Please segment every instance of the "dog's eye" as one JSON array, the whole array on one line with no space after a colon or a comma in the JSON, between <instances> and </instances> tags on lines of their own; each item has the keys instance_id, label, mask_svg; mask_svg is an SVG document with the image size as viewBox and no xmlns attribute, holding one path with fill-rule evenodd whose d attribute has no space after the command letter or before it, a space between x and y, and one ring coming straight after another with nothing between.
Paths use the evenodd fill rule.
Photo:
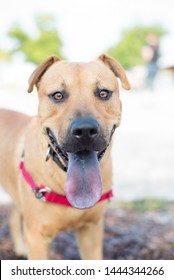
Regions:
<instances>
[{"instance_id":1,"label":"dog's eye","mask_svg":"<svg viewBox=\"0 0 174 280\"><path fill-rule=\"evenodd\" d=\"M53 98L56 100L60 100L63 99L63 94L61 92L57 92L53 94Z\"/></svg>"},{"instance_id":2,"label":"dog's eye","mask_svg":"<svg viewBox=\"0 0 174 280\"><path fill-rule=\"evenodd\" d=\"M65 92L61 92L59 91L57 92L56 92L52 94L49 95L49 98L53 101L57 103L63 102L66 96Z\"/></svg>"},{"instance_id":3,"label":"dog's eye","mask_svg":"<svg viewBox=\"0 0 174 280\"><path fill-rule=\"evenodd\" d=\"M103 90L97 90L96 95L99 99L104 101L105 100L109 100L110 99L112 95L112 91L110 91L106 89L101 89Z\"/></svg>"},{"instance_id":4,"label":"dog's eye","mask_svg":"<svg viewBox=\"0 0 174 280\"><path fill-rule=\"evenodd\" d=\"M103 91L100 91L99 96L100 98L104 99L108 98L109 92L105 90L101 90Z\"/></svg>"}]
</instances>

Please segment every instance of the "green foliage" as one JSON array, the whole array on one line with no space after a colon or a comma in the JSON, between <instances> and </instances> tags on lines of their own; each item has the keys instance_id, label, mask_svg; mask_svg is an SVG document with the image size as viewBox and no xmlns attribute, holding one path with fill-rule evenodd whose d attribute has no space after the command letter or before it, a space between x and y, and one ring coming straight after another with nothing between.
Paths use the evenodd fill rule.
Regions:
<instances>
[{"instance_id":1,"label":"green foliage","mask_svg":"<svg viewBox=\"0 0 174 280\"><path fill-rule=\"evenodd\" d=\"M140 212L151 211L155 211L163 209L166 209L167 205L167 202L165 200L151 199L146 199L144 200L138 200L130 202L128 202L120 201L119 204L121 207L129 208L127 209L134 210Z\"/></svg>"},{"instance_id":2,"label":"green foliage","mask_svg":"<svg viewBox=\"0 0 174 280\"><path fill-rule=\"evenodd\" d=\"M38 64L40 63L49 56L53 54L58 56L59 58L63 58L61 52L62 43L57 30L55 26L55 21L52 16L44 15L40 15L35 18L36 31L37 35L36 36L32 36L25 31L19 24L15 24L8 32L8 36L13 39L15 45L11 53L12 57L16 53L22 53L27 61L34 62L32 63Z\"/></svg>"},{"instance_id":3,"label":"green foliage","mask_svg":"<svg viewBox=\"0 0 174 280\"><path fill-rule=\"evenodd\" d=\"M151 33L157 34L160 39L167 32L159 25L153 25L151 26L135 26L122 32L121 38L119 43L108 50L107 53L118 60L125 68L130 68L139 64L143 64L144 62L141 55L141 51L146 42L147 35Z\"/></svg>"}]
</instances>

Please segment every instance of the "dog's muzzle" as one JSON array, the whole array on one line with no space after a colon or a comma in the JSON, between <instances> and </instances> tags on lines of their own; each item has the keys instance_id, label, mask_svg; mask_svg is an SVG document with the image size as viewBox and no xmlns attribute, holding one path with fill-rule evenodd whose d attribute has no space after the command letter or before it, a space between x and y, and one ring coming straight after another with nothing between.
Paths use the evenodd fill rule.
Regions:
<instances>
[{"instance_id":1,"label":"dog's muzzle","mask_svg":"<svg viewBox=\"0 0 174 280\"><path fill-rule=\"evenodd\" d=\"M67 135L66 140L63 145L59 146L57 142L56 138L51 130L47 128L47 132L52 145L56 153L67 166L67 176L65 184L65 193L68 200L73 207L80 209L84 209L89 208L93 206L99 201L102 194L102 182L100 170L100 162L110 142L116 126L113 126L110 136L109 142L105 140L102 130L98 122L94 119L90 117L84 117L82 118L77 118L73 120L69 128Z\"/></svg>"},{"instance_id":2,"label":"dog's muzzle","mask_svg":"<svg viewBox=\"0 0 174 280\"><path fill-rule=\"evenodd\" d=\"M83 118L81 118L75 119L72 123L70 128L70 132L72 140L76 140L80 143L84 145L86 145L90 142L91 142L95 141L98 137L100 132L100 127L97 121L91 118L87 117Z\"/></svg>"},{"instance_id":3,"label":"dog's muzzle","mask_svg":"<svg viewBox=\"0 0 174 280\"><path fill-rule=\"evenodd\" d=\"M68 130L68 131L65 142L63 144L61 148L67 152L77 152L85 150L87 150L99 152L103 150L107 147L107 141L106 141L102 130L98 122L94 119L90 117L80 117L73 120Z\"/></svg>"}]
</instances>

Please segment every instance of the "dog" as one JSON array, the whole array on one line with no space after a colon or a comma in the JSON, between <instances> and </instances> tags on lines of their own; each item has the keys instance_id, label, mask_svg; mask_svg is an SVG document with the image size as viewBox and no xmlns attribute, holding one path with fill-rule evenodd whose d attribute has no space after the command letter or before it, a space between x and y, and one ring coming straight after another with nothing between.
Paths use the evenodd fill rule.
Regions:
<instances>
[{"instance_id":1,"label":"dog","mask_svg":"<svg viewBox=\"0 0 174 280\"><path fill-rule=\"evenodd\" d=\"M68 230L75 230L81 259L103 259L103 254L102 250L103 228L102 222L105 208L112 193L112 168L111 155L112 137L116 128L120 125L122 106L119 96L119 79L124 89L129 90L130 84L125 72L121 65L116 60L105 54L101 54L97 60L87 63L70 63L60 60L54 54L45 61L34 71L29 79L28 93L32 92L34 85L37 89L39 102L37 116L31 117L21 113L4 109L0 109L0 157L1 161L0 170L0 183L10 195L14 203L10 218L10 226L16 254L25 256L29 259L48 259L51 240L61 231Z\"/></svg>"}]
</instances>

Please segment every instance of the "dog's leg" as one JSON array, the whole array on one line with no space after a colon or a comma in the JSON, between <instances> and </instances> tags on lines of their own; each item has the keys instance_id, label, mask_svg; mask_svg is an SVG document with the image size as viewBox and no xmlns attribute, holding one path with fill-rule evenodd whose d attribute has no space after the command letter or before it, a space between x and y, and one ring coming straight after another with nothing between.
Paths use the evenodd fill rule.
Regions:
<instances>
[{"instance_id":1,"label":"dog's leg","mask_svg":"<svg viewBox=\"0 0 174 280\"><path fill-rule=\"evenodd\" d=\"M26 247L24 242L24 238L22 230L22 216L19 210L14 206L11 212L10 217L10 223L11 235L13 240L15 253L19 256L25 256L26 258L27 254Z\"/></svg>"},{"instance_id":2,"label":"dog's leg","mask_svg":"<svg viewBox=\"0 0 174 280\"><path fill-rule=\"evenodd\" d=\"M102 255L103 255L102 251L103 251L102 245L103 241L103 225L102 220L99 220L99 221L94 224L95 223L90 223L77 230L77 239L79 246L81 258L84 259L89 260L102 259Z\"/></svg>"},{"instance_id":3,"label":"dog's leg","mask_svg":"<svg viewBox=\"0 0 174 280\"><path fill-rule=\"evenodd\" d=\"M38 230L36 224L35 228L33 224L32 227L30 227L25 224L24 228L24 232L26 240L27 251L28 259L33 260L47 260L49 257L49 250L51 239L51 237L49 237L49 238L42 234L42 230Z\"/></svg>"}]
</instances>

